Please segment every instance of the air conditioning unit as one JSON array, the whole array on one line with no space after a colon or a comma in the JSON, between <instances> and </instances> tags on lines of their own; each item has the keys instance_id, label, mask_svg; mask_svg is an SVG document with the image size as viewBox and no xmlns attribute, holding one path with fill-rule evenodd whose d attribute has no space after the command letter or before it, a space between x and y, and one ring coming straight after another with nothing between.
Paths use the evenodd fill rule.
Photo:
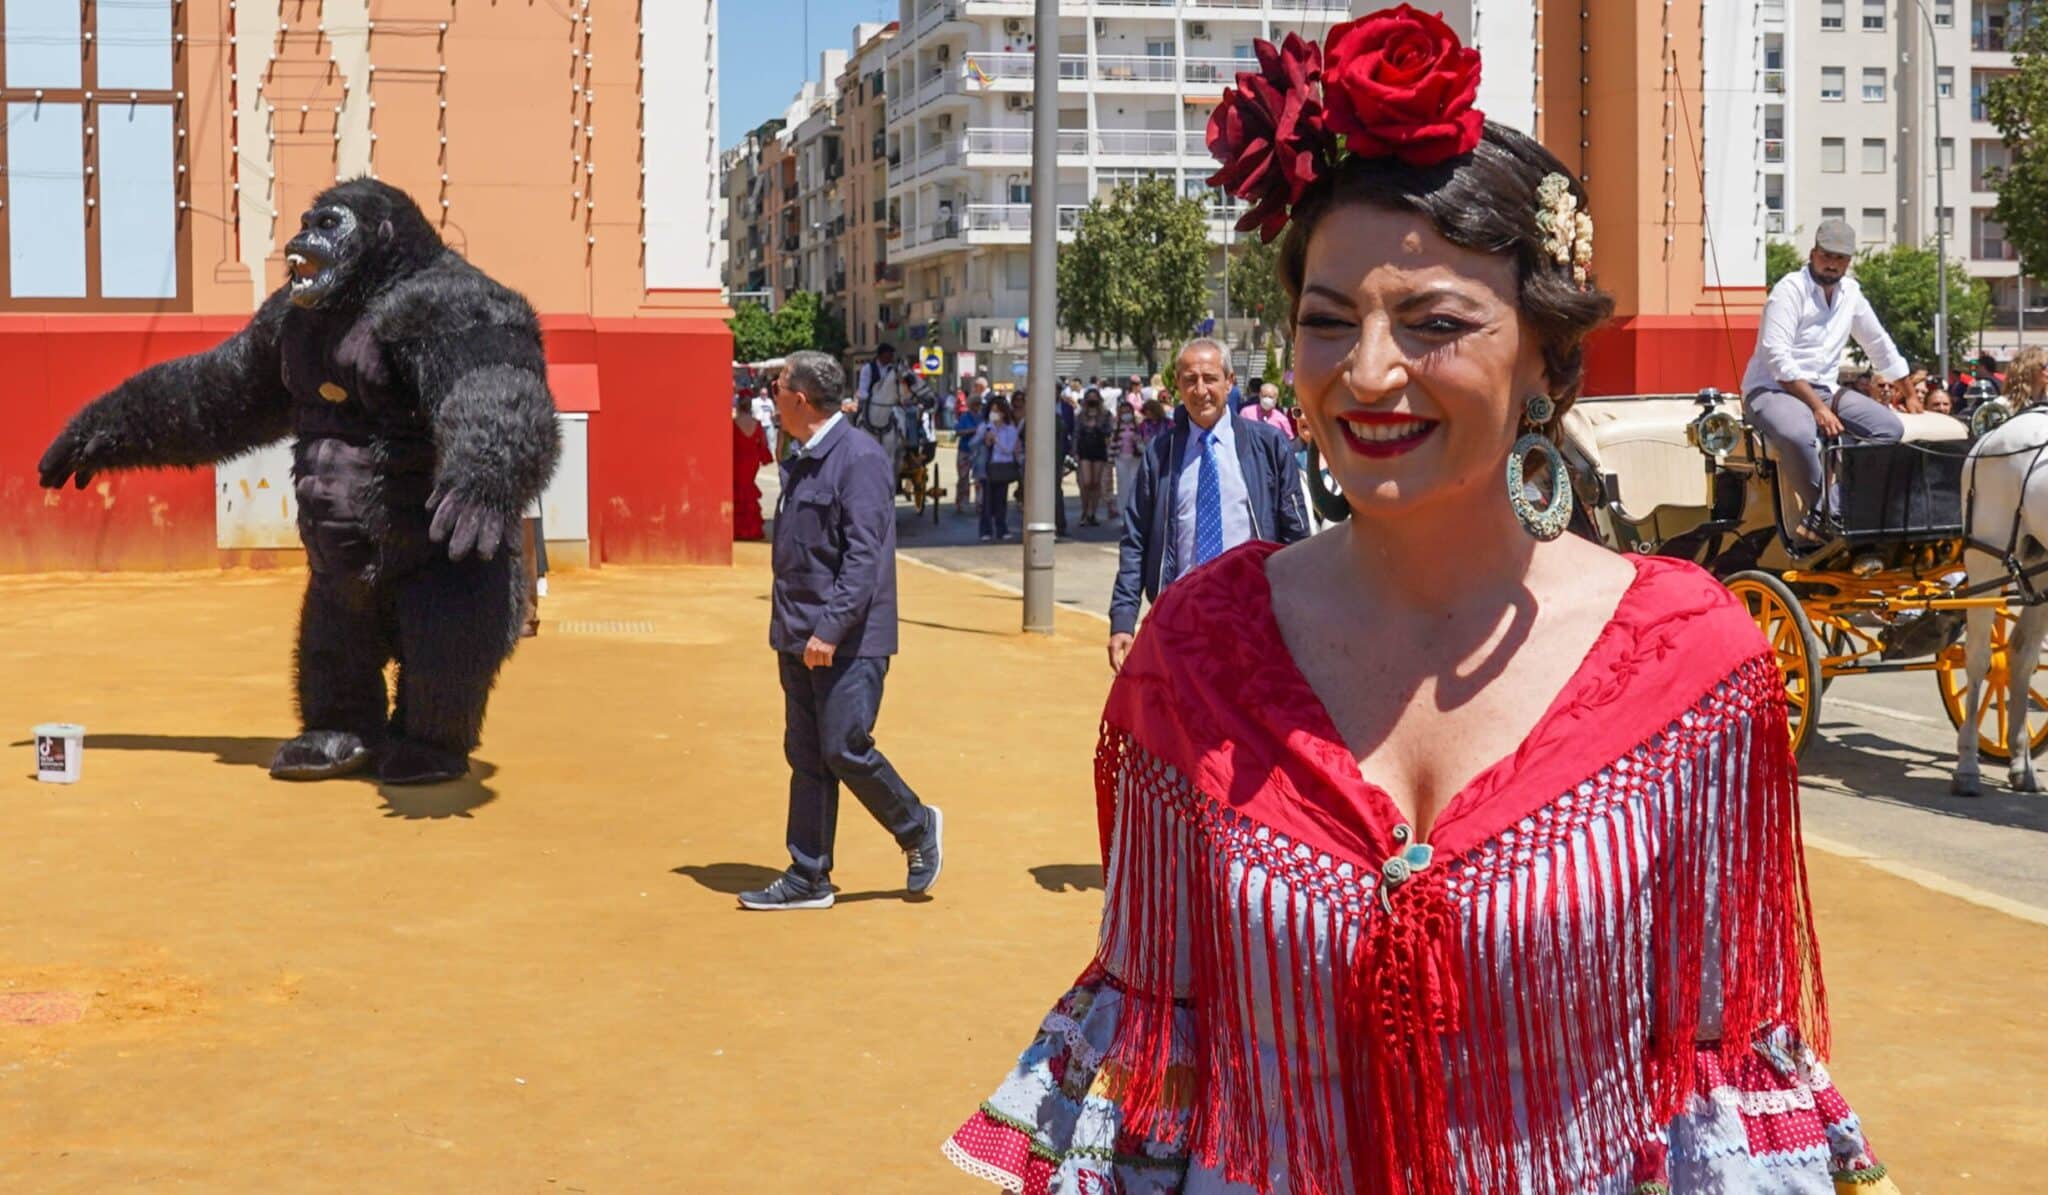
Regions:
<instances>
[{"instance_id":1,"label":"air conditioning unit","mask_svg":"<svg viewBox=\"0 0 2048 1195\"><path fill-rule=\"evenodd\" d=\"M1187 27L1187 34L1190 39L1199 40L1207 39L1209 31L1205 23L1197 22L1190 22Z\"/></svg>"},{"instance_id":2,"label":"air conditioning unit","mask_svg":"<svg viewBox=\"0 0 2048 1195\"><path fill-rule=\"evenodd\" d=\"M1006 96L1006 107L1012 111L1032 111L1032 96L1024 93L1011 93Z\"/></svg>"},{"instance_id":3,"label":"air conditioning unit","mask_svg":"<svg viewBox=\"0 0 2048 1195\"><path fill-rule=\"evenodd\" d=\"M1004 23L1005 33L1013 37L1025 35L1028 28L1028 22L1022 18L1007 18Z\"/></svg>"}]
</instances>

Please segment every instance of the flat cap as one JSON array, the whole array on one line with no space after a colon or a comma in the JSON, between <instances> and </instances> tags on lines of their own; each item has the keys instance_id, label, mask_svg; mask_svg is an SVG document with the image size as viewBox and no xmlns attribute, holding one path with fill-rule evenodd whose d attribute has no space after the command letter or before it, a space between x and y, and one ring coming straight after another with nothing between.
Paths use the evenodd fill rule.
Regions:
<instances>
[{"instance_id":1,"label":"flat cap","mask_svg":"<svg viewBox=\"0 0 2048 1195\"><path fill-rule=\"evenodd\" d=\"M1816 233L1815 247L1825 252L1833 254L1852 255L1856 252L1857 241L1854 229L1845 219L1831 218L1821 222Z\"/></svg>"}]
</instances>

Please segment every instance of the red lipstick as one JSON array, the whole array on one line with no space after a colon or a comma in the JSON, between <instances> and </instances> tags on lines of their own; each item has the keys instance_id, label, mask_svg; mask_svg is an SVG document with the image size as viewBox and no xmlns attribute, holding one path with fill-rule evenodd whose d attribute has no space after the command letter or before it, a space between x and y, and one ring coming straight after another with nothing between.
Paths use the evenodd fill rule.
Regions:
<instances>
[{"instance_id":1,"label":"red lipstick","mask_svg":"<svg viewBox=\"0 0 2048 1195\"><path fill-rule=\"evenodd\" d=\"M1359 410L1346 412L1338 416L1347 443L1354 452L1369 459L1386 459L1406 454L1426 441L1440 422L1403 413Z\"/></svg>"}]
</instances>

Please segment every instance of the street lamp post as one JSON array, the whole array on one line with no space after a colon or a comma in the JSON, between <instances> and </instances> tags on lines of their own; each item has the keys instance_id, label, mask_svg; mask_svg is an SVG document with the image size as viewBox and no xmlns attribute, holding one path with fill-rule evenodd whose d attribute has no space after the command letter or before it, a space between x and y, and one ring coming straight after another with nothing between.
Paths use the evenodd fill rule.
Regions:
<instances>
[{"instance_id":1,"label":"street lamp post","mask_svg":"<svg viewBox=\"0 0 2048 1195\"><path fill-rule=\"evenodd\" d=\"M1054 629L1055 508L1060 462L1057 441L1055 362L1057 323L1055 298L1057 246L1058 0L1036 0L1032 137L1031 246L1029 281L1028 399L1025 431L1030 448L1025 455L1023 565L1023 631L1050 635Z\"/></svg>"},{"instance_id":2,"label":"street lamp post","mask_svg":"<svg viewBox=\"0 0 2048 1195\"><path fill-rule=\"evenodd\" d=\"M1949 310L1946 271L1947 208L1945 202L1945 173L1941 157L1942 138L1941 99L1938 89L1940 69L1934 24L1923 0L1913 0L1922 18L1929 39L1928 52L1931 74L1935 81L1933 100L1935 148L1936 218L1938 301L1936 336L1940 384L1945 388L1951 378L1949 344Z\"/></svg>"}]
</instances>

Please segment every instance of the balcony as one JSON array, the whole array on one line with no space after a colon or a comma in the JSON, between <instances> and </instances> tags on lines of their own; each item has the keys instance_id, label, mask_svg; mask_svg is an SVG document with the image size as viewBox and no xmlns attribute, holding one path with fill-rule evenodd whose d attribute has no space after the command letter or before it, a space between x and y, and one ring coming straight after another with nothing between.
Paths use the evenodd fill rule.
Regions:
<instances>
[{"instance_id":1,"label":"balcony","mask_svg":"<svg viewBox=\"0 0 2048 1195\"><path fill-rule=\"evenodd\" d=\"M1029 159L1033 145L1033 130L1026 128L971 128L966 131L963 144L968 156L991 156ZM1084 130L1062 130L1056 134L1058 154L1062 156L1084 156L1088 153L1087 134Z\"/></svg>"},{"instance_id":2,"label":"balcony","mask_svg":"<svg viewBox=\"0 0 2048 1195\"><path fill-rule=\"evenodd\" d=\"M1003 82L1022 82L1028 84L1033 81L1036 53L1003 52L969 53L962 69L966 77L973 77L984 87ZM1059 59L1059 79L1076 81L1088 78L1086 55L1064 54Z\"/></svg>"},{"instance_id":3,"label":"balcony","mask_svg":"<svg viewBox=\"0 0 2048 1195\"><path fill-rule=\"evenodd\" d=\"M1764 162L1768 164L1783 164L1785 157L1785 141L1781 138L1765 137L1762 143Z\"/></svg>"},{"instance_id":4,"label":"balcony","mask_svg":"<svg viewBox=\"0 0 2048 1195\"><path fill-rule=\"evenodd\" d=\"M1172 130L1099 129L1096 133L1097 154L1113 157L1178 157L1186 143L1183 133Z\"/></svg>"},{"instance_id":5,"label":"balcony","mask_svg":"<svg viewBox=\"0 0 2048 1195\"><path fill-rule=\"evenodd\" d=\"M1095 77L1098 81L1118 83L1169 84L1175 81L1177 58L1163 55L1125 56L1097 56L1095 63Z\"/></svg>"},{"instance_id":6,"label":"balcony","mask_svg":"<svg viewBox=\"0 0 2048 1195\"><path fill-rule=\"evenodd\" d=\"M1272 0L1272 6L1275 10L1339 14L1348 14L1350 9L1349 0Z\"/></svg>"},{"instance_id":7,"label":"balcony","mask_svg":"<svg viewBox=\"0 0 2048 1195\"><path fill-rule=\"evenodd\" d=\"M1762 72L1762 81L1763 91L1769 95L1783 96L1785 89L1785 71L1781 69L1767 69Z\"/></svg>"},{"instance_id":8,"label":"balcony","mask_svg":"<svg viewBox=\"0 0 2048 1195\"><path fill-rule=\"evenodd\" d=\"M967 229L969 233L1010 233L1027 239L1031 230L1031 204L992 204L970 205L967 209ZM1057 208L1057 228L1060 233L1072 233L1077 225L1080 213L1087 209L1079 205L1062 205Z\"/></svg>"},{"instance_id":9,"label":"balcony","mask_svg":"<svg viewBox=\"0 0 2048 1195\"><path fill-rule=\"evenodd\" d=\"M830 279L829 293L838 294L844 293L846 289L847 276L843 270L833 274Z\"/></svg>"},{"instance_id":10,"label":"balcony","mask_svg":"<svg viewBox=\"0 0 2048 1195\"><path fill-rule=\"evenodd\" d=\"M872 222L879 223L884 222L887 218L887 199L877 199L873 201L871 218Z\"/></svg>"},{"instance_id":11,"label":"balcony","mask_svg":"<svg viewBox=\"0 0 2048 1195\"><path fill-rule=\"evenodd\" d=\"M1185 82L1192 84L1227 85L1233 84L1239 71L1257 71L1256 61L1231 58L1191 57L1182 60L1183 66L1182 76Z\"/></svg>"},{"instance_id":12,"label":"balcony","mask_svg":"<svg viewBox=\"0 0 2048 1195\"><path fill-rule=\"evenodd\" d=\"M903 280L903 270L901 266L896 264L885 264L877 267L875 273L875 279L877 287L887 287L900 286Z\"/></svg>"},{"instance_id":13,"label":"balcony","mask_svg":"<svg viewBox=\"0 0 2048 1195\"><path fill-rule=\"evenodd\" d=\"M960 19L960 10L956 5L949 3L942 3L925 8L916 14L907 32L909 38L921 37L945 22Z\"/></svg>"},{"instance_id":14,"label":"balcony","mask_svg":"<svg viewBox=\"0 0 2048 1195\"><path fill-rule=\"evenodd\" d=\"M886 153L886 132L877 132L872 139L871 156L875 158L883 158Z\"/></svg>"},{"instance_id":15,"label":"balcony","mask_svg":"<svg viewBox=\"0 0 2048 1195\"><path fill-rule=\"evenodd\" d=\"M784 236L781 241L781 248L784 253L794 253L798 251L800 244L800 239L796 234L792 233Z\"/></svg>"},{"instance_id":16,"label":"balcony","mask_svg":"<svg viewBox=\"0 0 2048 1195\"><path fill-rule=\"evenodd\" d=\"M1785 230L1785 213L1781 210L1767 209L1765 213L1765 230L1767 234L1783 234Z\"/></svg>"},{"instance_id":17,"label":"balcony","mask_svg":"<svg viewBox=\"0 0 2048 1195\"><path fill-rule=\"evenodd\" d=\"M960 161L960 147L955 140L929 147L920 154L913 165L904 171L905 178L917 178Z\"/></svg>"},{"instance_id":18,"label":"balcony","mask_svg":"<svg viewBox=\"0 0 2048 1195\"><path fill-rule=\"evenodd\" d=\"M843 215L834 218L829 227L830 235L835 238L844 237L846 229L846 220Z\"/></svg>"}]
</instances>

